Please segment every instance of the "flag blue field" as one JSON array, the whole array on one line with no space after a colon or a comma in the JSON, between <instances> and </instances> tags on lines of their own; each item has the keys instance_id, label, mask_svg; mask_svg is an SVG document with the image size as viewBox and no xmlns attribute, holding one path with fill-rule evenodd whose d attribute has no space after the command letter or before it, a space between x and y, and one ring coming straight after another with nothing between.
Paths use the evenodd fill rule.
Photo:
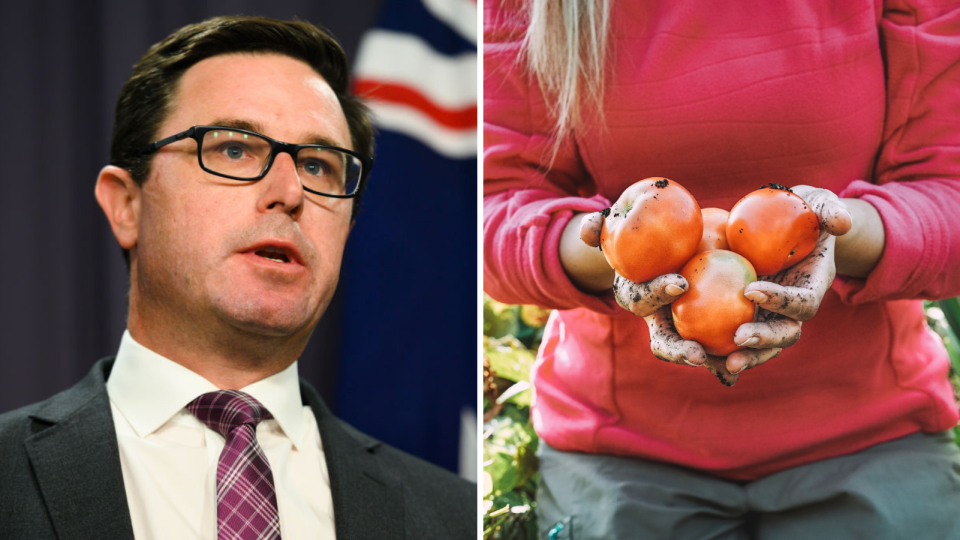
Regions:
<instances>
[{"instance_id":1,"label":"flag blue field","mask_svg":"<svg viewBox=\"0 0 960 540\"><path fill-rule=\"evenodd\" d=\"M336 404L337 414L357 428L406 451L457 472L460 464L463 417L475 418L477 394L477 150L477 3L470 0L386 0L379 24L364 35L354 63L354 91L368 100L379 128L376 160L354 230L348 243L341 278L343 300L341 356ZM475 432L465 439L475 445ZM475 458L474 447L465 453Z\"/></svg>"}]
</instances>

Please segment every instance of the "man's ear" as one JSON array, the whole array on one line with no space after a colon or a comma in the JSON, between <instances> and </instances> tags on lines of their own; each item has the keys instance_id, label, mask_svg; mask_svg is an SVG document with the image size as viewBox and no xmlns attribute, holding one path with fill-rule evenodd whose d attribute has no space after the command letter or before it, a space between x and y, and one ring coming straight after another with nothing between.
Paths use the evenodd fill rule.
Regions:
<instances>
[{"instance_id":1,"label":"man's ear","mask_svg":"<svg viewBox=\"0 0 960 540\"><path fill-rule=\"evenodd\" d=\"M95 196L110 223L113 232L118 242L123 249L129 250L136 246L138 237L140 218L141 192L140 187L133 179L131 175L127 170L111 165L103 167L98 177L95 189Z\"/></svg>"}]
</instances>

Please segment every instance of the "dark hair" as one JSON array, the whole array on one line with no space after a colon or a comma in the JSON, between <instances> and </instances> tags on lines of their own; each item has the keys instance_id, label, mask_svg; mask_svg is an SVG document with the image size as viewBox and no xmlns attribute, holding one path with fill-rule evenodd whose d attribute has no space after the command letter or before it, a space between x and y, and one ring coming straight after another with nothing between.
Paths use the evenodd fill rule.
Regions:
<instances>
[{"instance_id":1,"label":"dark hair","mask_svg":"<svg viewBox=\"0 0 960 540\"><path fill-rule=\"evenodd\" d=\"M305 62L324 78L336 95L350 131L353 151L373 157L375 132L368 109L359 99L350 93L349 68L344 50L328 32L304 21L284 21L263 17L221 16L183 27L150 48L134 66L132 74L123 86L117 103L111 147L110 163L130 171L135 182L142 184L149 177L153 155L142 155L141 149L158 138L160 127L170 112L180 78L187 69L205 59L223 54L240 53L277 53ZM366 181L363 181L353 202L352 215L356 216ZM124 257L129 264L129 253L124 249Z\"/></svg>"}]
</instances>

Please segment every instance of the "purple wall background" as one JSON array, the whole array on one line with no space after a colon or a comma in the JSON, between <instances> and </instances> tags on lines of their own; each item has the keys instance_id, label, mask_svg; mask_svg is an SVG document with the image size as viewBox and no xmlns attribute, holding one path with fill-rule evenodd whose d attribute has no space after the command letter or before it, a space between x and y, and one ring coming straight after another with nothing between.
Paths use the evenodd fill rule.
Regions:
<instances>
[{"instance_id":1,"label":"purple wall background","mask_svg":"<svg viewBox=\"0 0 960 540\"><path fill-rule=\"evenodd\" d=\"M383 0L339 2L309 0L233 1L159 1L123 0L16 2L0 1L0 165L0 201L6 206L0 214L0 343L0 413L43 399L78 382L98 358L114 354L125 325L128 283L120 251L92 194L98 170L107 162L115 99L134 62L151 45L183 25L217 15L232 14L262 15L287 19L295 16L331 29L352 59L363 31L376 22ZM300 373L318 388L332 407L336 404L342 295L338 293L300 362ZM475 307L463 315L474 325ZM435 322L432 331L443 332L442 321ZM464 345L475 351L476 339ZM475 243L475 231L466 241Z\"/></svg>"}]
</instances>

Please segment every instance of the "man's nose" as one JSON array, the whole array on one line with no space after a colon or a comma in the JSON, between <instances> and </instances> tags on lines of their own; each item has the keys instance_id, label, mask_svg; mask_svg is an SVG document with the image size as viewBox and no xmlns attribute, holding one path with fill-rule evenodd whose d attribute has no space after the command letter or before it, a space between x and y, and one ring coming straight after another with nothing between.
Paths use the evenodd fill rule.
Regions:
<instances>
[{"instance_id":1,"label":"man's nose","mask_svg":"<svg viewBox=\"0 0 960 540\"><path fill-rule=\"evenodd\" d=\"M295 162L289 153L281 152L275 158L272 166L265 177L260 181L261 191L258 207L259 212L267 212L280 210L290 214L296 219L302 212L304 205L304 192Z\"/></svg>"}]
</instances>

